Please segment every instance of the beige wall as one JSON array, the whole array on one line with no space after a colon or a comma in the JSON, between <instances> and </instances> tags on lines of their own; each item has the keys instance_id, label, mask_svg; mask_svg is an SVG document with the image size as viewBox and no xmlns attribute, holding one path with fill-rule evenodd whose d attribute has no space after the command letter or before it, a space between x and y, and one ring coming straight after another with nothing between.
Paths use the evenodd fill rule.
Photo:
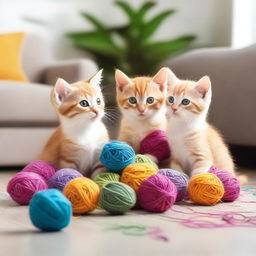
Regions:
<instances>
[{"instance_id":1,"label":"beige wall","mask_svg":"<svg viewBox=\"0 0 256 256\"><path fill-rule=\"evenodd\" d=\"M63 35L69 31L89 29L90 25L79 16L79 10L86 10L96 15L108 24L117 24L125 22L126 18L116 7L113 7L113 0L39 0L35 1L31 0L0 0L0 32L19 30L24 30L42 35L48 43L55 55L59 58L65 58L81 56L79 51L73 48L69 40ZM198 36L197 45L208 46L226 46L230 45L231 40L232 0L157 0L158 6L151 13L151 15L159 11L169 8L173 8L177 9L177 13L166 22L156 34L154 38L161 39L173 37L185 34L194 34ZM134 6L138 6L143 0L129 0ZM30 20L37 21L31 24Z\"/></svg>"}]
</instances>

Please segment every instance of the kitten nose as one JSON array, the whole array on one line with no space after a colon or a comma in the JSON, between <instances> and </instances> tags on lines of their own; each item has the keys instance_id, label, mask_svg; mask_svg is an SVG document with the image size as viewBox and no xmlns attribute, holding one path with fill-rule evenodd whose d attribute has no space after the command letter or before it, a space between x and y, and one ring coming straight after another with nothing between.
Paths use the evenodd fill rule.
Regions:
<instances>
[{"instance_id":1,"label":"kitten nose","mask_svg":"<svg viewBox=\"0 0 256 256\"><path fill-rule=\"evenodd\" d=\"M99 111L93 108L92 110L93 114L94 112L96 116L97 116L99 112L97 112Z\"/></svg>"},{"instance_id":2,"label":"kitten nose","mask_svg":"<svg viewBox=\"0 0 256 256\"><path fill-rule=\"evenodd\" d=\"M145 112L146 108L142 106L138 106L138 111L142 114Z\"/></svg>"},{"instance_id":3,"label":"kitten nose","mask_svg":"<svg viewBox=\"0 0 256 256\"><path fill-rule=\"evenodd\" d=\"M175 112L179 109L177 108L179 107L172 105L172 107L171 107L173 111L174 112Z\"/></svg>"}]
</instances>

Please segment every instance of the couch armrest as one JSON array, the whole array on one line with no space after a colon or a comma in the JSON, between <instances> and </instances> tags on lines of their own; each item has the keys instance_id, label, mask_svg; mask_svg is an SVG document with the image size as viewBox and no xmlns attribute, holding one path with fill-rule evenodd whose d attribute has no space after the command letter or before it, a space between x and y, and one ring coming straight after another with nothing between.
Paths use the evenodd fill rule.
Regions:
<instances>
[{"instance_id":1,"label":"couch armrest","mask_svg":"<svg viewBox=\"0 0 256 256\"><path fill-rule=\"evenodd\" d=\"M210 112L209 119L224 135L228 143L232 144L241 145L256 146L255 112L256 106L255 96L256 94L256 78L255 74L256 60L256 43L254 45L240 49L224 48L213 48L197 49L179 56L169 61L167 64L175 73L179 78L197 80L206 75L210 76L212 83L213 97Z\"/></svg>"},{"instance_id":2,"label":"couch armrest","mask_svg":"<svg viewBox=\"0 0 256 256\"><path fill-rule=\"evenodd\" d=\"M53 85L59 77L60 77L71 83L86 79L94 74L98 71L98 67L97 66L92 60L84 59L75 59L73 60L64 60L53 63L49 65L44 69L43 76L43 81L44 83Z\"/></svg>"}]
</instances>

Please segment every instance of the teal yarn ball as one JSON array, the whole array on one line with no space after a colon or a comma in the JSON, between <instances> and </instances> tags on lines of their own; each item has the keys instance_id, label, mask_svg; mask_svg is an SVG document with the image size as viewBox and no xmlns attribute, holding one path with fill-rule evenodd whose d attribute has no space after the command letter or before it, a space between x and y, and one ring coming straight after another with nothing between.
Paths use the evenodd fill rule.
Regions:
<instances>
[{"instance_id":1,"label":"teal yarn ball","mask_svg":"<svg viewBox=\"0 0 256 256\"><path fill-rule=\"evenodd\" d=\"M158 170L158 167L156 163L147 156L142 154L137 154L135 158L135 162L133 163L145 163L150 164L153 168L154 166L155 170Z\"/></svg>"},{"instance_id":2,"label":"teal yarn ball","mask_svg":"<svg viewBox=\"0 0 256 256\"><path fill-rule=\"evenodd\" d=\"M103 209L112 214L122 214L126 212L133 207L136 203L136 194L134 190L129 186L123 183L119 182L112 182L107 184L102 188L100 196L100 202L99 204Z\"/></svg>"},{"instance_id":3,"label":"teal yarn ball","mask_svg":"<svg viewBox=\"0 0 256 256\"><path fill-rule=\"evenodd\" d=\"M121 173L122 170L126 167L134 162L135 158L135 153L132 147L130 146L126 143L118 141L113 141L104 145L100 157L100 162L109 170L113 172Z\"/></svg>"},{"instance_id":4,"label":"teal yarn ball","mask_svg":"<svg viewBox=\"0 0 256 256\"><path fill-rule=\"evenodd\" d=\"M107 173L103 173L96 175L94 179L92 180L99 185L99 186L101 190L103 186L111 182L118 182L120 178L120 175L116 173L112 173L111 172Z\"/></svg>"},{"instance_id":5,"label":"teal yarn ball","mask_svg":"<svg viewBox=\"0 0 256 256\"><path fill-rule=\"evenodd\" d=\"M35 193L30 202L29 208L29 212L30 218L33 224L38 228L44 231L57 231L69 225L71 219L72 211L72 206L70 202L59 190L55 189L48 189Z\"/></svg>"}]
</instances>

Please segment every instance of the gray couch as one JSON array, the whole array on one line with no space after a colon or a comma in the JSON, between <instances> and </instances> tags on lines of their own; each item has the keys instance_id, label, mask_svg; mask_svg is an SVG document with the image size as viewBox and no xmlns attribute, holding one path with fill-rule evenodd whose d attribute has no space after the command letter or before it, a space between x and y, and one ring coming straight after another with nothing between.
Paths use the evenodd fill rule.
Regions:
<instances>
[{"instance_id":1,"label":"gray couch","mask_svg":"<svg viewBox=\"0 0 256 256\"><path fill-rule=\"evenodd\" d=\"M82 80L87 78L92 75L97 71L97 67L93 61L82 59L63 61L54 61L50 55L47 47L41 38L29 34L25 40L22 59L24 70L30 82L26 83L0 80L0 166L8 166L23 165L29 162L35 158L41 150L47 139L57 124L57 117L50 103L50 95L51 87L56 81L57 77L61 77L70 82Z\"/></svg>"},{"instance_id":2,"label":"gray couch","mask_svg":"<svg viewBox=\"0 0 256 256\"><path fill-rule=\"evenodd\" d=\"M195 50L182 55L166 63L176 74L179 78L188 79L198 79L205 75L209 75L212 81L213 97L209 118L210 122L216 126L224 135L228 143L235 145L252 146L256 146L256 119L255 115L256 107L256 44L242 49L220 48L212 48Z\"/></svg>"},{"instance_id":3,"label":"gray couch","mask_svg":"<svg viewBox=\"0 0 256 256\"><path fill-rule=\"evenodd\" d=\"M25 42L23 58L23 65L26 73L31 83L19 83L11 81L0 81L0 166L24 165L35 158L41 150L47 139L57 124L57 118L49 100L50 89L57 77L62 77L70 82L85 79L97 71L97 67L92 61L82 59L56 62L52 60L47 48L41 39L31 36ZM213 100L210 113L210 120L216 127L220 129L229 143L239 145L256 145L256 121L254 112L256 108L256 78L255 74L256 58L256 45L238 50L233 50L229 48L218 48L194 50L171 60L167 64L180 78L189 79L197 79L206 74L210 76L213 86ZM111 129L113 134L115 129Z\"/></svg>"}]
</instances>

